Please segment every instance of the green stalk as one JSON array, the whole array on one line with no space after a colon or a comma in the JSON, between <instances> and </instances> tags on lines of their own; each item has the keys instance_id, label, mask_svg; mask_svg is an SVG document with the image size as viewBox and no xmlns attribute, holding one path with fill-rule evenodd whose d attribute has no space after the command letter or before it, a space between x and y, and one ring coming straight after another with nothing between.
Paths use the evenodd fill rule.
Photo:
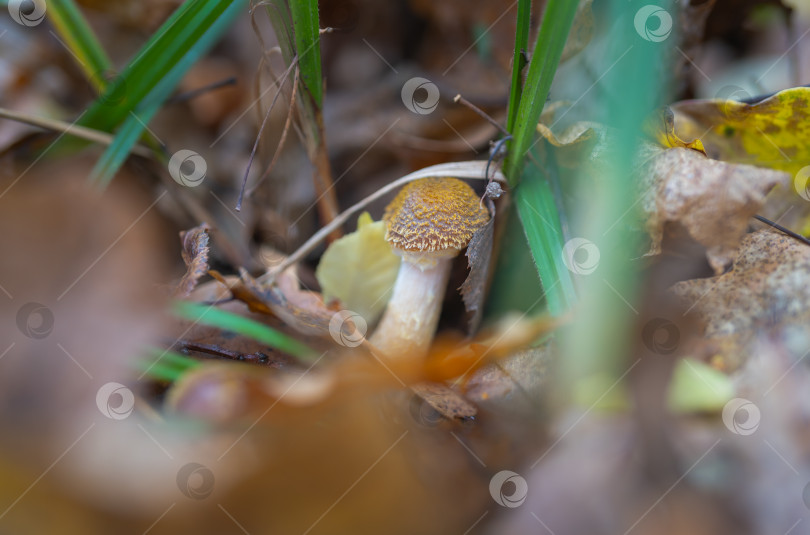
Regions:
<instances>
[{"instance_id":1,"label":"green stalk","mask_svg":"<svg viewBox=\"0 0 810 535\"><path fill-rule=\"evenodd\" d=\"M661 41L650 41L639 35L633 23L640 4L629 4L624 0L613 0L606 9L617 26L600 62L604 70L598 74L604 87L603 95L619 95L617 99L602 103L603 116L597 119L613 128L615 139L598 182L599 193L582 199L577 211L579 236L591 241L600 251L598 267L593 273L580 277L581 302L578 307L578 320L566 334L563 345L565 381L580 403L589 406L606 393L633 364L628 357L632 342L631 337L637 315L641 265L635 260L641 248L637 241L640 233L629 224L637 207L639 177L633 167L644 120L666 100L667 81L660 78L660 73L669 72L665 59L675 45L675 35ZM672 2L657 2L676 22L678 18Z\"/></svg>"},{"instance_id":2,"label":"green stalk","mask_svg":"<svg viewBox=\"0 0 810 535\"><path fill-rule=\"evenodd\" d=\"M505 173L511 187L519 183L524 161L536 135L536 126L545 103L577 10L578 2L574 0L549 0L544 13L541 26L531 59L523 92L516 115L515 123L511 132L513 137L505 165Z\"/></svg>"},{"instance_id":3,"label":"green stalk","mask_svg":"<svg viewBox=\"0 0 810 535\"><path fill-rule=\"evenodd\" d=\"M320 33L317 0L291 0L290 5L295 45L299 54L298 61L301 74L301 82L310 94L314 104L319 110L322 106L323 100L320 42Z\"/></svg>"},{"instance_id":4,"label":"green stalk","mask_svg":"<svg viewBox=\"0 0 810 535\"><path fill-rule=\"evenodd\" d=\"M49 0L47 7L47 14L57 33L77 59L79 66L98 93L102 93L106 88L107 82L103 75L111 70L112 64L101 44L73 0Z\"/></svg>"},{"instance_id":5,"label":"green stalk","mask_svg":"<svg viewBox=\"0 0 810 535\"><path fill-rule=\"evenodd\" d=\"M518 4L512 74L509 101L508 106L507 131L512 132L516 121L519 103L521 99L523 87L522 74L526 64L526 58L525 56L528 52L528 41L530 26L530 22L531 0L518 0Z\"/></svg>"}]
</instances>

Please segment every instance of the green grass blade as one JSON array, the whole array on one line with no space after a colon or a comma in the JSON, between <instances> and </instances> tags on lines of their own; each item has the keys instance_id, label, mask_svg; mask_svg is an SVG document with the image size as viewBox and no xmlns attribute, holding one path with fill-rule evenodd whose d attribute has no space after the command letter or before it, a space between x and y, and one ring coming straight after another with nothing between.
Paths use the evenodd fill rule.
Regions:
<instances>
[{"instance_id":1,"label":"green grass blade","mask_svg":"<svg viewBox=\"0 0 810 535\"><path fill-rule=\"evenodd\" d=\"M124 119L112 143L105 151L93 170L92 178L102 186L108 183L123 163L151 120L191 66L197 61L216 43L235 17L240 13L241 7L240 2L234 2L211 26L190 49L153 88Z\"/></svg>"},{"instance_id":2,"label":"green grass blade","mask_svg":"<svg viewBox=\"0 0 810 535\"><path fill-rule=\"evenodd\" d=\"M581 299L576 322L563 338L562 350L566 356L561 368L561 382L567 391L578 392L578 401L587 407L597 400L629 370L635 357L633 347L638 344L637 307L644 275L643 262L633 261L644 250L636 224L630 224L631 214L638 214L639 177L634 165L644 122L657 107L667 101L671 82L661 74L671 72L673 57L670 53L677 42L675 34L660 40L649 40L638 31L635 20L643 3L629 3L624 0L610 0L604 8L604 14L617 25L602 50L600 79L601 95L617 96L601 103L602 116L595 119L610 126L614 131L608 164L601 168L599 195L582 196L577 212L579 220L576 225L579 233L599 248L600 258L595 273L580 278ZM666 11L672 21L679 21L676 1L661 0L655 4Z\"/></svg>"},{"instance_id":3,"label":"green grass blade","mask_svg":"<svg viewBox=\"0 0 810 535\"><path fill-rule=\"evenodd\" d=\"M559 223L559 216L550 186L540 170L531 165L526 168L522 181L515 190L515 197L518 213L536 266L542 283L549 312L555 316L562 315L576 300L576 293L570 273L563 261L563 238Z\"/></svg>"},{"instance_id":4,"label":"green grass blade","mask_svg":"<svg viewBox=\"0 0 810 535\"><path fill-rule=\"evenodd\" d=\"M180 378L183 374L202 365L200 361L179 353L173 351L156 348L150 348L149 353L150 359L140 359L135 362L141 372L146 373L154 379L173 382Z\"/></svg>"},{"instance_id":5,"label":"green grass blade","mask_svg":"<svg viewBox=\"0 0 810 535\"><path fill-rule=\"evenodd\" d=\"M73 0L49 0L47 7L47 14L57 33L77 59L79 66L98 93L102 93L106 88L107 82L103 75L112 69L112 64L101 44Z\"/></svg>"},{"instance_id":6,"label":"green grass blade","mask_svg":"<svg viewBox=\"0 0 810 535\"><path fill-rule=\"evenodd\" d=\"M91 173L91 181L102 187L106 186L129 156L130 152L143 134L145 127L151 120L160 107L160 103L152 105L143 110L136 110L126 119L116 133L112 143L106 149L95 165Z\"/></svg>"},{"instance_id":7,"label":"green grass blade","mask_svg":"<svg viewBox=\"0 0 810 535\"><path fill-rule=\"evenodd\" d=\"M239 315L213 307L189 302L178 302L174 308L174 312L179 316L189 320L250 337L279 350L302 359L310 360L317 355L315 351L297 340L268 326Z\"/></svg>"},{"instance_id":8,"label":"green grass blade","mask_svg":"<svg viewBox=\"0 0 810 535\"><path fill-rule=\"evenodd\" d=\"M295 43L299 56L298 61L301 74L301 82L311 96L313 103L319 110L322 106L323 96L320 43L320 33L317 0L291 0L290 5Z\"/></svg>"},{"instance_id":9,"label":"green grass blade","mask_svg":"<svg viewBox=\"0 0 810 535\"><path fill-rule=\"evenodd\" d=\"M515 43L514 48L513 63L510 93L508 104L507 131L512 132L514 127L523 88L522 73L526 65L526 61L524 53L528 54L528 41L530 25L531 0L518 0Z\"/></svg>"},{"instance_id":10,"label":"green grass blade","mask_svg":"<svg viewBox=\"0 0 810 535\"><path fill-rule=\"evenodd\" d=\"M103 95L93 104L78 124L103 131L111 131L122 123L136 106L147 97L164 77L168 76L184 57L202 41L203 37L228 9L240 8L245 4L243 0L212 2L204 0L189 0L182 5L161 27L144 46L138 54L109 86Z\"/></svg>"},{"instance_id":11,"label":"green grass blade","mask_svg":"<svg viewBox=\"0 0 810 535\"><path fill-rule=\"evenodd\" d=\"M513 137L506 163L506 177L512 187L520 181L520 174L523 169L523 163L536 135L536 126L546 100L578 6L577 0L549 0L544 13L541 26L531 59L523 91L512 132Z\"/></svg>"},{"instance_id":12,"label":"green grass blade","mask_svg":"<svg viewBox=\"0 0 810 535\"><path fill-rule=\"evenodd\" d=\"M267 4L268 15L277 37L285 61L288 67L297 56L299 75L297 106L302 117L309 156L314 162L317 157L317 148L322 142L323 125L321 114L323 95L320 44L320 36L317 0L273 0Z\"/></svg>"}]
</instances>

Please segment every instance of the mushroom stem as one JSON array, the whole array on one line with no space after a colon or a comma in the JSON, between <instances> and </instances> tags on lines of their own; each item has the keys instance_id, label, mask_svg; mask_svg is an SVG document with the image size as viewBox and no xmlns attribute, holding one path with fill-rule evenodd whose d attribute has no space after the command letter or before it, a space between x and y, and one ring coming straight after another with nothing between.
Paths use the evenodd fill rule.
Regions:
<instances>
[{"instance_id":1,"label":"mushroom stem","mask_svg":"<svg viewBox=\"0 0 810 535\"><path fill-rule=\"evenodd\" d=\"M435 333L452 262L452 257L435 258L428 261L423 258L411 258L407 254L402 254L403 258L393 290L393 293L382 319L369 341L389 357L420 358L426 354Z\"/></svg>"}]
</instances>

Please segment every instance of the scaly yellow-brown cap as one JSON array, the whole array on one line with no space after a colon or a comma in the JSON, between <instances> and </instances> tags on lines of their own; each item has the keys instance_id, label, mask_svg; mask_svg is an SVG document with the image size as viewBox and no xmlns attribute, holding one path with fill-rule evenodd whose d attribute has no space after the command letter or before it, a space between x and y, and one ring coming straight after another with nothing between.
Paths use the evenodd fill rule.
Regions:
<instances>
[{"instance_id":1,"label":"scaly yellow-brown cap","mask_svg":"<svg viewBox=\"0 0 810 535\"><path fill-rule=\"evenodd\" d=\"M467 246L473 234L489 220L489 213L481 204L473 189L463 181L453 178L437 178L433 177L412 181L404 187L387 207L383 217L387 225L386 240L398 249L410 252L440 252L452 249L460 250Z\"/></svg>"}]
</instances>

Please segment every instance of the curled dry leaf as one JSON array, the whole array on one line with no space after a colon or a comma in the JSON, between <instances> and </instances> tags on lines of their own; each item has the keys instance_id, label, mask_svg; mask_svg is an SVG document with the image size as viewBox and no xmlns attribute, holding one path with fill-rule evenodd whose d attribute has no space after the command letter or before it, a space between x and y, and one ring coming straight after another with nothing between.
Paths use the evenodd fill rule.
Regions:
<instances>
[{"instance_id":1,"label":"curled dry leaf","mask_svg":"<svg viewBox=\"0 0 810 535\"><path fill-rule=\"evenodd\" d=\"M681 147L693 149L705 155L707 155L702 142L698 137L692 141L686 142L675 134L675 118L674 113L670 107L664 106L646 120L643 126L645 133L657 141L661 146L671 148Z\"/></svg>"},{"instance_id":2,"label":"curled dry leaf","mask_svg":"<svg viewBox=\"0 0 810 535\"><path fill-rule=\"evenodd\" d=\"M676 129L682 136L702 138L710 157L731 162L754 164L786 171L795 174L810 161L810 146L807 142L810 131L810 88L798 87L779 92L753 104L724 99L691 100L679 102L672 106L675 116Z\"/></svg>"},{"instance_id":3,"label":"curled dry leaf","mask_svg":"<svg viewBox=\"0 0 810 535\"><path fill-rule=\"evenodd\" d=\"M714 346L733 361L748 351L758 335L794 332L803 332L808 337L810 322L810 247L794 239L770 230L761 230L748 235L742 241L739 252L730 271L717 277L684 281L673 286L672 291L687 302L706 321L705 336L710 340L720 342Z\"/></svg>"},{"instance_id":4,"label":"curled dry leaf","mask_svg":"<svg viewBox=\"0 0 810 535\"><path fill-rule=\"evenodd\" d=\"M593 37L595 25L594 16L592 10L592 0L580 0L570 31L561 56L560 62L564 62L582 51L590 42Z\"/></svg>"},{"instance_id":5,"label":"curled dry leaf","mask_svg":"<svg viewBox=\"0 0 810 535\"><path fill-rule=\"evenodd\" d=\"M187 231L180 231L180 237L182 244L182 258L186 266L187 270L175 290L175 297L186 297L193 291L199 281L207 272L208 268L209 246L209 229L208 224L204 223Z\"/></svg>"},{"instance_id":6,"label":"curled dry leaf","mask_svg":"<svg viewBox=\"0 0 810 535\"><path fill-rule=\"evenodd\" d=\"M602 166L609 163L605 157L610 153L612 144L615 140L616 132L603 124L589 121L577 121L555 135L552 129L556 112L569 104L564 102L556 102L547 106L548 110L544 112L537 127L538 133L556 147L555 155L558 163L562 166L572 168L580 167L584 163L594 164ZM693 149L706 155L701 139L686 142L675 134L675 115L669 107L662 107L645 121L643 127L644 133L662 147L671 148L679 147Z\"/></svg>"},{"instance_id":7,"label":"curled dry leaf","mask_svg":"<svg viewBox=\"0 0 810 535\"><path fill-rule=\"evenodd\" d=\"M295 273L295 267L291 267L279 275L272 285L264 285L252 277L244 270L240 270L241 281L251 300L255 300L263 304L274 314L300 333L326 338L330 337L329 327L336 310L327 307L320 293L301 289L299 281Z\"/></svg>"},{"instance_id":8,"label":"curled dry leaf","mask_svg":"<svg viewBox=\"0 0 810 535\"><path fill-rule=\"evenodd\" d=\"M468 245L466 254L470 271L460 288L466 311L472 313L469 323L469 332L474 333L480 324L483 313L483 306L486 295L486 289L490 271L493 242L495 211L494 203L488 198L486 203L490 213L490 218L488 222L474 233Z\"/></svg>"},{"instance_id":9,"label":"curled dry leaf","mask_svg":"<svg viewBox=\"0 0 810 535\"><path fill-rule=\"evenodd\" d=\"M210 274L227 287L234 299L245 303L252 312L275 316L288 326L300 334L316 336L322 338L330 338L330 323L336 312L325 304L320 293L301 289L294 266L279 275L272 284L263 284L249 274L244 269L240 269L240 278L224 277L213 270ZM352 336L356 327L348 319L340 326L346 336Z\"/></svg>"},{"instance_id":10,"label":"curled dry leaf","mask_svg":"<svg viewBox=\"0 0 810 535\"><path fill-rule=\"evenodd\" d=\"M766 194L777 184L787 184L789 177L786 173L745 165L727 163L709 159L696 151L682 148L664 150L651 150L652 156L641 165L639 170L642 183L641 206L646 219L646 227L652 239L650 254L659 254L665 223L679 222L695 240L707 248L707 256L716 273L720 274L735 256L741 237L745 234L750 219L764 203Z\"/></svg>"}]
</instances>

